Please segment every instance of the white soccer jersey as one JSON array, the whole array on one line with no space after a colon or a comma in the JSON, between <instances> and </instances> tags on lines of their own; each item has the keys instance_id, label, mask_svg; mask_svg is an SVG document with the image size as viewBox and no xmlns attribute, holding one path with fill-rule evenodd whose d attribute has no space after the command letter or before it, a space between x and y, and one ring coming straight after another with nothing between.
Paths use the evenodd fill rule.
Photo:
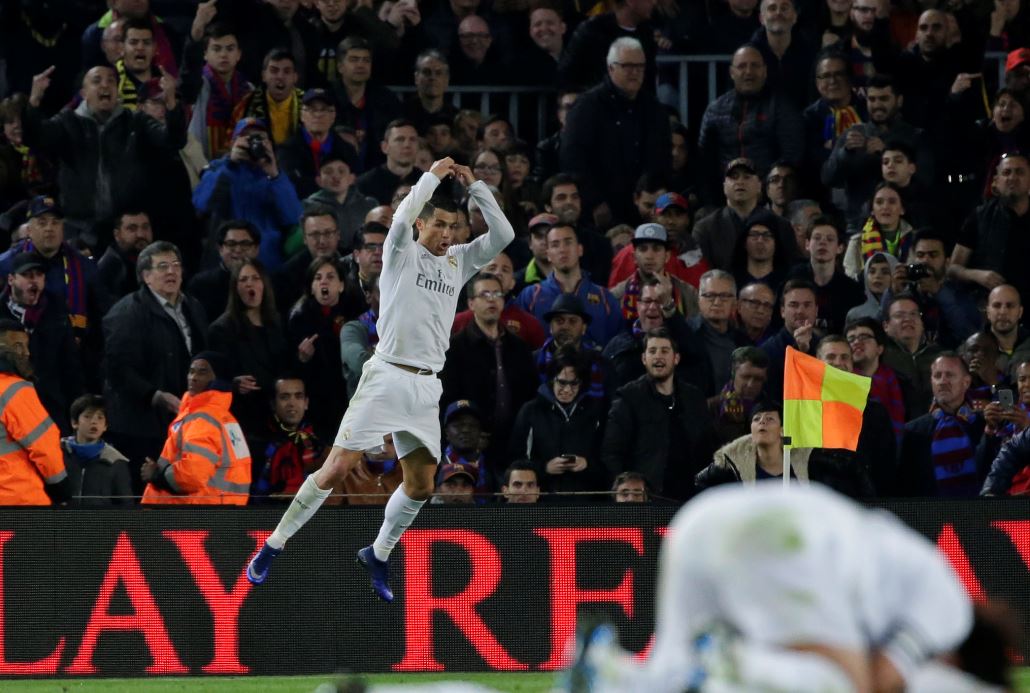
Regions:
<instances>
[{"instance_id":1,"label":"white soccer jersey","mask_svg":"<svg viewBox=\"0 0 1030 693\"><path fill-rule=\"evenodd\" d=\"M459 294L468 280L482 267L487 264L514 239L514 231L485 183L478 181L468 188L487 221L489 232L466 244L450 246L444 256L436 256L413 240L412 225L440 182L434 174L426 172L396 210L384 247L383 266L379 281L381 308L377 323L379 339L375 354L388 361L439 372L444 365Z\"/></svg>"}]
</instances>

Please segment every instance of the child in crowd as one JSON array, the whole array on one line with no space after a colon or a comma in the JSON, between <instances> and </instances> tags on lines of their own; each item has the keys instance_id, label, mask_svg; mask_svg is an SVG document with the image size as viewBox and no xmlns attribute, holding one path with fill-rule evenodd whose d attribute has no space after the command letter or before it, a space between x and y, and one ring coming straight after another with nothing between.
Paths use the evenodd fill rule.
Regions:
<instances>
[{"instance_id":1,"label":"child in crowd","mask_svg":"<svg viewBox=\"0 0 1030 693\"><path fill-rule=\"evenodd\" d=\"M74 435L62 439L61 443L67 472L71 483L73 502L86 506L133 505L131 477L128 459L112 446L102 440L107 428L105 401L101 395L86 394L75 399L70 408L71 423Z\"/></svg>"}]
</instances>

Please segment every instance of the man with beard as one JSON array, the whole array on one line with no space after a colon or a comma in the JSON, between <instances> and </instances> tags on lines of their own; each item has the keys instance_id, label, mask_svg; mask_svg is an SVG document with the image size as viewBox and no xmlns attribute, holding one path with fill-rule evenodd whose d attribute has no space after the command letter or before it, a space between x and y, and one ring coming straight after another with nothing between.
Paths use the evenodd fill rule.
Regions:
<instances>
[{"instance_id":1,"label":"man with beard","mask_svg":"<svg viewBox=\"0 0 1030 693\"><path fill-rule=\"evenodd\" d=\"M536 362L541 384L548 381L548 366L559 351L564 348L570 348L578 352L583 360L590 364L590 381L584 388L588 396L602 399L610 395L613 389L608 381L608 368L602 357L601 348L586 336L591 317L585 310L581 301L573 295L563 293L544 316L551 335L535 353Z\"/></svg>"},{"instance_id":2,"label":"man with beard","mask_svg":"<svg viewBox=\"0 0 1030 693\"><path fill-rule=\"evenodd\" d=\"M33 372L30 360L30 339L24 328L18 321L0 320L0 400L3 404L0 414L5 452L0 457L0 505L49 505L53 502L66 503L70 496L70 482L65 468L58 430L44 408L32 384Z\"/></svg>"},{"instance_id":3,"label":"man with beard","mask_svg":"<svg viewBox=\"0 0 1030 693\"><path fill-rule=\"evenodd\" d=\"M770 365L768 382L766 392L776 401L782 400L784 365L787 347L791 347L808 354L814 355L819 338L824 332L815 328L818 314L817 289L812 282L801 279L789 279L781 292L781 316L783 320L783 327L759 346L769 357Z\"/></svg>"},{"instance_id":4,"label":"man with beard","mask_svg":"<svg viewBox=\"0 0 1030 693\"><path fill-rule=\"evenodd\" d=\"M817 48L810 43L797 26L798 15L794 0L762 0L760 4L759 19L761 26L751 38L751 43L761 51L769 72L769 84L772 89L785 95L799 111L810 102L810 74Z\"/></svg>"},{"instance_id":5,"label":"man with beard","mask_svg":"<svg viewBox=\"0 0 1030 693\"><path fill-rule=\"evenodd\" d=\"M600 234L589 219L583 217L581 189L576 177L567 173L558 173L545 181L542 188L541 197L542 206L547 214L556 216L558 220L550 225L553 226L559 222L573 226L578 233L584 249L582 265L595 281L604 281L611 269L613 252L609 241ZM539 215L533 219L539 219L545 215ZM530 223L531 228L536 225ZM526 283L531 283L527 278Z\"/></svg>"},{"instance_id":6,"label":"man with beard","mask_svg":"<svg viewBox=\"0 0 1030 693\"><path fill-rule=\"evenodd\" d=\"M116 220L113 235L113 242L107 249L97 264L99 280L111 298L115 300L138 289L138 280L136 274L136 262L140 251L153 241L153 233L148 214L136 209L123 211Z\"/></svg>"},{"instance_id":7,"label":"man with beard","mask_svg":"<svg viewBox=\"0 0 1030 693\"><path fill-rule=\"evenodd\" d=\"M1022 326L1021 321L1024 311L1019 293L1012 285L1004 284L993 289L988 296L985 312L987 328L997 341L1000 353L998 365L1002 372L1011 375L1009 366L1019 364L1030 352L1030 332Z\"/></svg>"},{"instance_id":8,"label":"man with beard","mask_svg":"<svg viewBox=\"0 0 1030 693\"><path fill-rule=\"evenodd\" d=\"M36 252L25 252L16 256L6 282L7 286L0 296L0 320L11 320L21 323L29 334L32 367L39 398L62 434L67 435L72 431L68 414L72 402L84 392L83 370L66 310L60 301L44 291L46 261Z\"/></svg>"},{"instance_id":9,"label":"man with beard","mask_svg":"<svg viewBox=\"0 0 1030 693\"><path fill-rule=\"evenodd\" d=\"M872 196L875 187L882 179L882 157L887 141L906 143L911 150L915 151L916 181L925 186L933 182L933 165L932 152L926 143L921 129L912 126L901 117L904 98L891 78L878 74L869 80L866 95L866 108L869 117L867 122L853 126L837 138L832 151L822 166L821 173L822 184L830 187L842 189L842 200L838 200L838 205L847 210L847 222L849 234L860 230L866 218L866 205Z\"/></svg>"},{"instance_id":10,"label":"man with beard","mask_svg":"<svg viewBox=\"0 0 1030 693\"><path fill-rule=\"evenodd\" d=\"M152 26L147 19L127 20L124 27L122 59L114 63L118 78L118 90L122 106L129 110L135 110L144 94L147 83L159 79L162 73L160 68L155 64L155 46Z\"/></svg>"},{"instance_id":11,"label":"man with beard","mask_svg":"<svg viewBox=\"0 0 1030 693\"><path fill-rule=\"evenodd\" d=\"M1002 283L1012 284L1021 296L1030 294L1030 273L1026 272L1025 259L1030 251L1030 163L1024 153L1010 153L1003 156L998 165L994 184L996 195L985 201L965 222L951 256L949 275L961 281L973 283L989 291Z\"/></svg>"},{"instance_id":12,"label":"man with beard","mask_svg":"<svg viewBox=\"0 0 1030 693\"><path fill-rule=\"evenodd\" d=\"M625 471L641 472L658 495L685 501L694 493L693 478L709 461L714 450L715 433L704 397L700 391L676 375L676 366L680 360L677 344L666 329L651 330L645 337L643 361L647 373L618 390L611 408L602 448L602 461L612 478Z\"/></svg>"}]
</instances>

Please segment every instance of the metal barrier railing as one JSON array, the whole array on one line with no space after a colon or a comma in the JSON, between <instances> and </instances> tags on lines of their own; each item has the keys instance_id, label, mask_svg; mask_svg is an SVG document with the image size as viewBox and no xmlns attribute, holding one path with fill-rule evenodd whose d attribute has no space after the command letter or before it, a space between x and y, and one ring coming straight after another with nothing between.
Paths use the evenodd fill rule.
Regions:
<instances>
[{"instance_id":1,"label":"metal barrier railing","mask_svg":"<svg viewBox=\"0 0 1030 693\"><path fill-rule=\"evenodd\" d=\"M485 114L505 113L517 132L523 135L529 134L521 126L526 113L526 102L532 99L532 111L535 115L535 135L540 139L548 134L552 115L555 90L553 86L503 86L474 85L450 87L448 94L451 102L458 108L474 108L477 101L479 111ZM678 68L674 79L676 107L683 123L689 124L690 112L690 65L705 65L704 77L708 103L714 100L719 96L719 79L718 66L730 64L732 55L703 54L699 55L658 55L657 62L661 73L663 68ZM990 52L985 55L985 63L994 63L999 85L1004 83L1006 52ZM401 94L414 92L414 86L390 86L391 90Z\"/></svg>"}]
</instances>

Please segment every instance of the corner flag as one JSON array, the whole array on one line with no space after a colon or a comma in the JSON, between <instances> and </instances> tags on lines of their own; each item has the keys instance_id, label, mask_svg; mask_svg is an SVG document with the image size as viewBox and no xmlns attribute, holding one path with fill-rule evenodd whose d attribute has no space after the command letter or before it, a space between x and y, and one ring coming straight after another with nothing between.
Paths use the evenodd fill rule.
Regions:
<instances>
[{"instance_id":1,"label":"corner flag","mask_svg":"<svg viewBox=\"0 0 1030 693\"><path fill-rule=\"evenodd\" d=\"M786 353L784 377L784 436L790 439L789 448L840 448L855 451L862 425L863 415L871 385L871 379L832 367L815 358L789 347Z\"/></svg>"}]
</instances>

